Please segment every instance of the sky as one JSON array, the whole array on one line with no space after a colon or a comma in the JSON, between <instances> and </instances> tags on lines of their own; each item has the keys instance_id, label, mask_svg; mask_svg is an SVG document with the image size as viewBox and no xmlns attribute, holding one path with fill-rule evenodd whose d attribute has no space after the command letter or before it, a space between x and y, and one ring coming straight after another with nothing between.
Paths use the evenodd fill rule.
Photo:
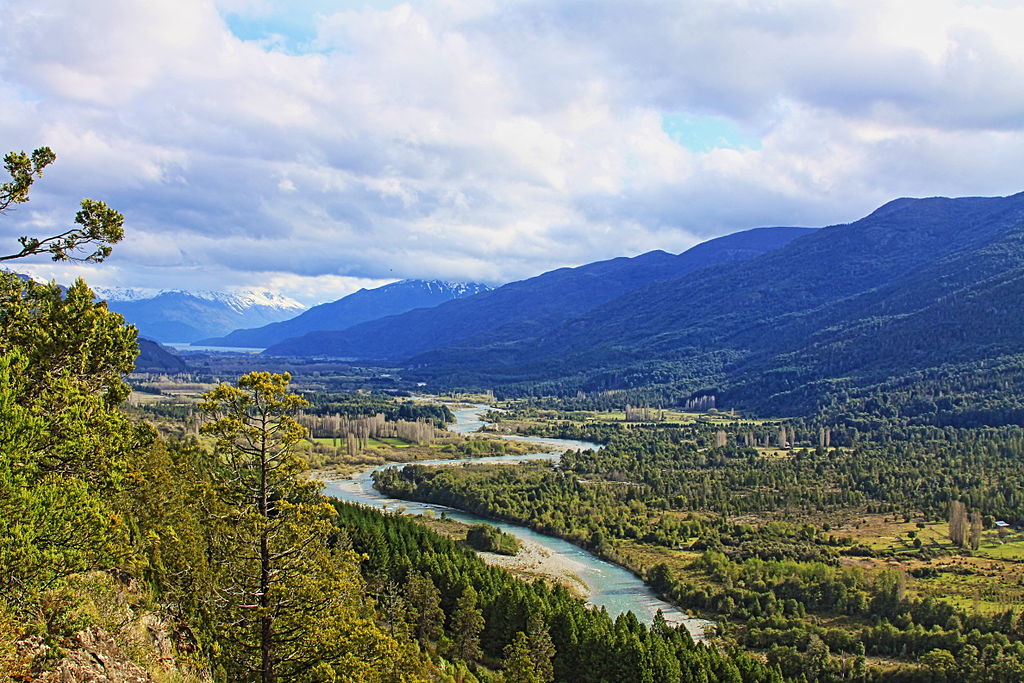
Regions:
<instances>
[{"instance_id":1,"label":"sky","mask_svg":"<svg viewBox=\"0 0 1024 683\"><path fill-rule=\"evenodd\" d=\"M400 278L435 278L501 284L556 268L660 249L675 253L714 236L766 225L820 226L854 221L897 196L1010 195L1024 188L1024 2L929 0L673 0L414 0L0 0L0 144L4 151L50 146L59 158L32 189L32 201L0 217L0 242L13 254L18 235L51 235L68 227L83 196L103 200L126 215L126 236L106 262L94 265L15 261L18 270L66 283L81 275L93 286L231 290L264 286L310 305Z\"/></svg>"}]
</instances>

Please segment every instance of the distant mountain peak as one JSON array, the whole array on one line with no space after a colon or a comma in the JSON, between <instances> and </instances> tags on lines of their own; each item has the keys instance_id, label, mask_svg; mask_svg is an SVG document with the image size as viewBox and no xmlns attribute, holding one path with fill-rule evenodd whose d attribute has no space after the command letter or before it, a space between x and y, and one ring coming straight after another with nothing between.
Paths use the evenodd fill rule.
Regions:
<instances>
[{"instance_id":1,"label":"distant mountain peak","mask_svg":"<svg viewBox=\"0 0 1024 683\"><path fill-rule=\"evenodd\" d=\"M488 286L479 283L438 280L405 279L372 289L361 289L338 300L317 305L288 320L281 321L255 328L239 328L225 336L199 340L200 344L221 346L264 347L295 337L318 331L339 331L361 323L406 312L415 309L430 308L454 299L462 299L491 290Z\"/></svg>"},{"instance_id":2,"label":"distant mountain peak","mask_svg":"<svg viewBox=\"0 0 1024 683\"><path fill-rule=\"evenodd\" d=\"M137 326L143 335L162 342L187 342L219 334L224 334L240 327L260 325L287 319L305 310L301 303L265 288L240 288L221 292L172 289L127 288L95 288L97 296L106 300L110 309L123 315L127 321Z\"/></svg>"},{"instance_id":3,"label":"distant mountain peak","mask_svg":"<svg viewBox=\"0 0 1024 683\"><path fill-rule=\"evenodd\" d=\"M295 300L266 288L259 287L251 288L234 288L223 291L143 288L108 288L98 287L93 289L100 298L115 302L132 302L146 300L167 295L177 295L221 303L239 311L256 306L263 306L280 309L300 311L307 307Z\"/></svg>"}]
</instances>

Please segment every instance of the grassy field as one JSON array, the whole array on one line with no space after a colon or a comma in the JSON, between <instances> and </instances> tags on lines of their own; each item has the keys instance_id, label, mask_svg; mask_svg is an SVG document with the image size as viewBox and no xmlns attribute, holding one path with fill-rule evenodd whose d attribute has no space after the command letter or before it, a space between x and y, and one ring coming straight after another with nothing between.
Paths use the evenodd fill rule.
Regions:
<instances>
[{"instance_id":1,"label":"grassy field","mask_svg":"<svg viewBox=\"0 0 1024 683\"><path fill-rule=\"evenodd\" d=\"M497 401L492 393L452 393L454 394L434 395L427 396L432 400L442 403L448 404L454 411L454 406L465 406L467 407L481 404L494 405Z\"/></svg>"},{"instance_id":2,"label":"grassy field","mask_svg":"<svg viewBox=\"0 0 1024 683\"><path fill-rule=\"evenodd\" d=\"M864 545L879 553L879 558L844 558L844 562L861 567L868 571L879 571L886 568L897 567L905 571L908 577L908 592L912 595L945 600L963 609L987 612L1001 611L1010 606L1024 606L1024 532L1010 532L1003 539L997 530L984 530L978 550L968 552L954 546L948 538L948 524L943 522L903 521L879 515L866 515L856 523L834 529L836 535L850 535L856 543ZM929 559L917 558L914 537L921 539L922 546L940 555Z\"/></svg>"},{"instance_id":3,"label":"grassy field","mask_svg":"<svg viewBox=\"0 0 1024 683\"><path fill-rule=\"evenodd\" d=\"M774 423L774 421L748 418L729 412L707 412L703 413L673 410L652 410L650 421L627 421L625 411L561 411L542 409L531 411L516 411L514 402L495 406L501 408L507 408L513 411L496 423L487 427L486 431L505 433L525 432L543 425L558 422L569 422L589 424L600 423L618 424L626 426L653 423L676 424L686 425L699 422L710 425L734 425L756 427ZM768 455L781 455L788 454L787 450L766 448L762 450Z\"/></svg>"},{"instance_id":4,"label":"grassy field","mask_svg":"<svg viewBox=\"0 0 1024 683\"><path fill-rule=\"evenodd\" d=\"M879 516L866 516L861 526L842 527L834 531L838 535L854 535L854 544L864 545L878 552L880 557L841 557L840 564L862 568L869 575L897 567L906 573L908 595L943 600L970 612L995 613L1010 607L1024 605L1024 533L1017 532L1002 540L995 531L985 531L979 549L968 555L962 550L954 547L945 535L947 524L930 522L922 531L914 522L885 521ZM624 564L641 573L662 562L697 585L704 583L702 574L692 570L691 565L702 553L633 541L614 541L614 550ZM914 545L905 543L909 532L917 532L927 546L942 548L943 555L926 560L909 554Z\"/></svg>"}]
</instances>

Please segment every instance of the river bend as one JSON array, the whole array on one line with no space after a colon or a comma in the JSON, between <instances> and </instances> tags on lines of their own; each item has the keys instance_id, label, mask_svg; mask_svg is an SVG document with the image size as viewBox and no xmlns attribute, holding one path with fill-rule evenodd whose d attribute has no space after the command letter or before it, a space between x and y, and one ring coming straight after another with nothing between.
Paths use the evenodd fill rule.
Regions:
<instances>
[{"instance_id":1,"label":"river bend","mask_svg":"<svg viewBox=\"0 0 1024 683\"><path fill-rule=\"evenodd\" d=\"M705 627L712 625L709 621L688 616L676 607L658 598L648 586L626 569L608 562L567 541L542 534L523 526L488 519L446 506L390 498L373 488L372 473L377 470L414 464L423 465L454 465L466 462L491 462L512 463L530 460L547 460L557 462L566 450L600 449L601 445L574 440L506 435L502 438L540 443L547 448L546 452L525 455L396 463L370 468L349 479L325 482L325 493L335 498L383 509L402 508L405 514L423 514L429 511L436 515L444 512L448 517L467 524L487 523L526 541L536 543L558 557L586 586L589 592L588 602L606 609L612 617L631 610L640 620L650 624L659 608L669 623L684 624L696 639L702 639ZM455 411L456 423L449 428L458 433L469 433L480 429L485 425L480 416L491 407L484 404Z\"/></svg>"}]
</instances>

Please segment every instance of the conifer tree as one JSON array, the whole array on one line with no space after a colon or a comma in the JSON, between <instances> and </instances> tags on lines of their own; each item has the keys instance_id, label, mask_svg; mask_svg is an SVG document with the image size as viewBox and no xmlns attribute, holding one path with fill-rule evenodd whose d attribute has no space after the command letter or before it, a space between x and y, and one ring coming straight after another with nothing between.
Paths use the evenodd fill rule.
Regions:
<instances>
[{"instance_id":1,"label":"conifer tree","mask_svg":"<svg viewBox=\"0 0 1024 683\"><path fill-rule=\"evenodd\" d=\"M551 683L554 679L553 659L556 653L555 647L550 636L548 628L542 616L537 613L531 613L527 622L527 636L529 651L537 676L536 680L542 683Z\"/></svg>"},{"instance_id":2,"label":"conifer tree","mask_svg":"<svg viewBox=\"0 0 1024 683\"><path fill-rule=\"evenodd\" d=\"M68 575L87 570L112 566L128 554L128 533L115 501L131 468L131 453L146 446L154 437L148 429L131 424L117 408L129 391L122 378L132 368L137 349L134 329L123 326L123 319L95 301L92 292L81 279L63 293L58 286L24 282L11 273L0 273L0 602L16 603L18 610L28 609L44 591L58 587Z\"/></svg>"},{"instance_id":3,"label":"conifer tree","mask_svg":"<svg viewBox=\"0 0 1024 683\"><path fill-rule=\"evenodd\" d=\"M504 650L504 679L510 683L543 683L554 679L542 678L532 654L528 636L522 632L517 632L512 642L507 645Z\"/></svg>"},{"instance_id":4,"label":"conifer tree","mask_svg":"<svg viewBox=\"0 0 1024 683\"><path fill-rule=\"evenodd\" d=\"M223 384L207 394L200 407L210 420L201 430L217 439L214 478L220 505L212 535L216 605L225 667L232 680L270 682L295 679L326 666L355 680L369 680L382 657L397 665L411 655L375 626L373 612L363 597L365 590L353 552L331 547L334 509L319 496L318 485L299 477L305 465L293 450L306 432L290 415L307 402L288 391L290 375L254 372L241 377L235 386Z\"/></svg>"},{"instance_id":5,"label":"conifer tree","mask_svg":"<svg viewBox=\"0 0 1024 683\"><path fill-rule=\"evenodd\" d=\"M482 655L480 644L480 634L484 627L485 623L481 610L477 607L478 595L475 589L471 586L467 586L456 601L455 611L450 616L450 630L454 639L455 655L468 662L478 660Z\"/></svg>"},{"instance_id":6,"label":"conifer tree","mask_svg":"<svg viewBox=\"0 0 1024 683\"><path fill-rule=\"evenodd\" d=\"M408 577L404 592L405 601L410 611L410 618L416 637L422 642L430 642L438 640L443 633L445 615L440 605L441 599L440 593L430 577L417 571L411 571Z\"/></svg>"},{"instance_id":7,"label":"conifer tree","mask_svg":"<svg viewBox=\"0 0 1024 683\"><path fill-rule=\"evenodd\" d=\"M111 245L121 240L123 236L123 216L100 201L84 199L75 218L76 227L48 237L23 236L19 238L20 249L12 254L0 255L0 261L14 260L37 254L47 254L55 261L101 262L111 254ZM48 147L40 147L30 155L23 152L9 152L4 158L4 168L11 177L10 181L0 184L0 214L7 212L15 205L29 201L29 190L36 179L42 177L44 169L56 160L56 154ZM92 249L96 249L83 255L77 254L83 249Z\"/></svg>"}]
</instances>

